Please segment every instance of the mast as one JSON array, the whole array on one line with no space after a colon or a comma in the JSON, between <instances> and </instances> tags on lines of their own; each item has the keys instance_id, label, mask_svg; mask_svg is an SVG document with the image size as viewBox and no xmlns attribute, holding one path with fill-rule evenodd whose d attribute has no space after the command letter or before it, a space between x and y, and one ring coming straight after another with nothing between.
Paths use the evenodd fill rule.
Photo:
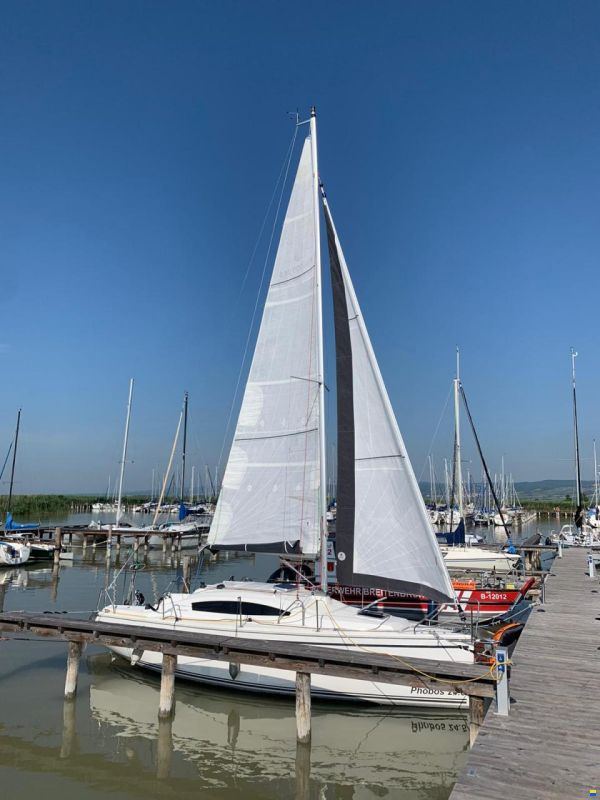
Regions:
<instances>
[{"instance_id":1,"label":"mast","mask_svg":"<svg viewBox=\"0 0 600 800\"><path fill-rule=\"evenodd\" d=\"M593 443L594 469L594 504L597 509L599 500L598 499L598 474L597 469L596 446L596 441L594 438Z\"/></svg>"},{"instance_id":2,"label":"mast","mask_svg":"<svg viewBox=\"0 0 600 800\"><path fill-rule=\"evenodd\" d=\"M576 391L575 359L578 353L571 347L572 373L573 407L574 425L575 462L576 470L576 502L575 523L577 527L581 527L583 522L582 515L582 494L581 487L580 464L578 434L578 421L577 414Z\"/></svg>"},{"instance_id":3,"label":"mast","mask_svg":"<svg viewBox=\"0 0 600 800\"><path fill-rule=\"evenodd\" d=\"M121 518L122 508L122 492L127 450L130 419L131 411L133 388L134 384L134 380L132 377L130 380L128 402L122 454L119 483L118 494L116 518L116 525L118 526Z\"/></svg>"},{"instance_id":4,"label":"mast","mask_svg":"<svg viewBox=\"0 0 600 800\"><path fill-rule=\"evenodd\" d=\"M461 459L460 430L459 397L460 376L460 356L459 349L457 346L456 351L456 377L454 381L454 402L455 424L455 448L456 470L456 476L458 491L458 498L459 520L464 518L464 507L462 478Z\"/></svg>"},{"instance_id":5,"label":"mast","mask_svg":"<svg viewBox=\"0 0 600 800\"><path fill-rule=\"evenodd\" d=\"M182 505L184 503L185 481L186 444L187 442L187 428L188 406L188 394L187 390L184 394L184 400L183 413L184 417L183 426L183 437L182 460L182 465L180 501Z\"/></svg>"},{"instance_id":6,"label":"mast","mask_svg":"<svg viewBox=\"0 0 600 800\"><path fill-rule=\"evenodd\" d=\"M328 533L327 524L326 472L325 413L324 353L323 340L322 287L322 278L320 236L319 176L317 150L316 109L313 105L311 110L310 127L313 179L313 198L315 241L316 290L317 316L319 403L320 498L320 584L323 591L327 591L327 539Z\"/></svg>"},{"instance_id":7,"label":"mast","mask_svg":"<svg viewBox=\"0 0 600 800\"><path fill-rule=\"evenodd\" d=\"M193 464L192 467L190 485L190 504L194 504L195 477L195 467Z\"/></svg>"},{"instance_id":8,"label":"mast","mask_svg":"<svg viewBox=\"0 0 600 800\"><path fill-rule=\"evenodd\" d=\"M17 419L13 452L11 471L9 494L7 509L7 515L11 510L11 506L13 490L14 478L16 461L16 457L20 424L21 409L18 409Z\"/></svg>"}]
</instances>

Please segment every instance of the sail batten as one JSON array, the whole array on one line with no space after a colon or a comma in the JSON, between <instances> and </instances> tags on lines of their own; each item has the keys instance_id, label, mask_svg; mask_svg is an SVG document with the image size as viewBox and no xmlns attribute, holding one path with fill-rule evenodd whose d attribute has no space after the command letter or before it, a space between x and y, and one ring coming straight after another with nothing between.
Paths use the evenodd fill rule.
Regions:
<instances>
[{"instance_id":1,"label":"sail batten","mask_svg":"<svg viewBox=\"0 0 600 800\"><path fill-rule=\"evenodd\" d=\"M214 519L209 536L209 544L218 548L236 547L258 551L302 550L306 554L315 554L318 546L320 481L319 440L320 421L318 396L320 381L318 366L318 345L320 333L318 328L313 165L310 140L306 139L303 147L283 226L254 353Z\"/></svg>"},{"instance_id":2,"label":"sail batten","mask_svg":"<svg viewBox=\"0 0 600 800\"><path fill-rule=\"evenodd\" d=\"M338 436L338 483L336 540L338 580L343 584L422 594L441 601L452 600L453 594L450 579L426 512L423 502L368 335L327 202L324 198L334 304L334 320L336 352Z\"/></svg>"}]
</instances>

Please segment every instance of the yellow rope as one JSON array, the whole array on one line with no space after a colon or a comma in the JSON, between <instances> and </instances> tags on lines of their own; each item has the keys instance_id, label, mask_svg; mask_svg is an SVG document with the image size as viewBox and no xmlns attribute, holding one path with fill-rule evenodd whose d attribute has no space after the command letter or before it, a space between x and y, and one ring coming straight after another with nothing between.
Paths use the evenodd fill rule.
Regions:
<instances>
[{"instance_id":1,"label":"yellow rope","mask_svg":"<svg viewBox=\"0 0 600 800\"><path fill-rule=\"evenodd\" d=\"M409 662L394 654L385 653L385 655L397 661L414 672L432 681L454 685L464 684L476 682L490 675L495 678L493 671L496 664L495 658L492 662L489 669L481 675L474 678L461 680L458 681L446 679L431 675L417 668ZM357 643L346 633L340 628L326 605L327 612L334 626L343 638L345 638L358 649L371 654L381 655L379 653Z\"/></svg>"}]
</instances>

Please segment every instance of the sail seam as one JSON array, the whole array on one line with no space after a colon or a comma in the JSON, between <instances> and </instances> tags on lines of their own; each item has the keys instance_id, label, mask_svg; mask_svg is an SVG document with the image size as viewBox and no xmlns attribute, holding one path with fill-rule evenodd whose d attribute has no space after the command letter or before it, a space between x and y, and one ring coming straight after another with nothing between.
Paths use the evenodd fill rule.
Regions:
<instances>
[{"instance_id":1,"label":"sail seam","mask_svg":"<svg viewBox=\"0 0 600 800\"><path fill-rule=\"evenodd\" d=\"M356 462L360 461L377 460L381 459L398 458L404 459L406 457L402 454L388 454L390 455L371 456L359 458L355 458Z\"/></svg>"},{"instance_id":2,"label":"sail seam","mask_svg":"<svg viewBox=\"0 0 600 800\"><path fill-rule=\"evenodd\" d=\"M307 274L312 270L316 268L314 264L313 265L297 275L291 277L287 279L273 283L271 283L271 287L280 286L284 284L288 283L301 277Z\"/></svg>"},{"instance_id":3,"label":"sail seam","mask_svg":"<svg viewBox=\"0 0 600 800\"><path fill-rule=\"evenodd\" d=\"M282 438L302 435L317 431L319 427L314 427L286 433L278 434L270 434L254 436L236 437L235 441L254 441L261 440Z\"/></svg>"}]
</instances>

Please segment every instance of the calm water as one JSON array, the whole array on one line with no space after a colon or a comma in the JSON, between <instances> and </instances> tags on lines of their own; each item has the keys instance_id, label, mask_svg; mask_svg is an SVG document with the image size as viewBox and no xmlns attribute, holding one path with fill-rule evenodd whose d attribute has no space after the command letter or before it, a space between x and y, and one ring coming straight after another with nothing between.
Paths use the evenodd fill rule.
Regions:
<instances>
[{"instance_id":1,"label":"calm water","mask_svg":"<svg viewBox=\"0 0 600 800\"><path fill-rule=\"evenodd\" d=\"M313 704L313 748L296 752L294 706L289 700L256 698L178 682L176 714L171 725L157 725L159 679L112 658L103 648L89 647L83 657L76 704L63 704L66 648L64 642L0 639L0 779L4 796L87 799L110 796L116 800L139 798L301 798L369 800L382 797L400 800L445 800L464 761L469 738L466 717L455 712L412 713L348 706ZM46 611L65 610L87 614L95 611L103 591L114 578L127 555L125 549L107 570L105 551L88 548L85 555L77 549L74 564L61 562L58 572L49 567L34 566L0 571L0 586L6 610ZM178 584L178 563L159 552L150 552L137 576L137 586L149 599ZM265 577L275 567L275 560L267 556L230 557L203 566L202 579L208 582L230 577ZM533 523L523 535L558 527L553 519L552 524ZM120 592L123 586L122 575L116 580Z\"/></svg>"}]
</instances>

